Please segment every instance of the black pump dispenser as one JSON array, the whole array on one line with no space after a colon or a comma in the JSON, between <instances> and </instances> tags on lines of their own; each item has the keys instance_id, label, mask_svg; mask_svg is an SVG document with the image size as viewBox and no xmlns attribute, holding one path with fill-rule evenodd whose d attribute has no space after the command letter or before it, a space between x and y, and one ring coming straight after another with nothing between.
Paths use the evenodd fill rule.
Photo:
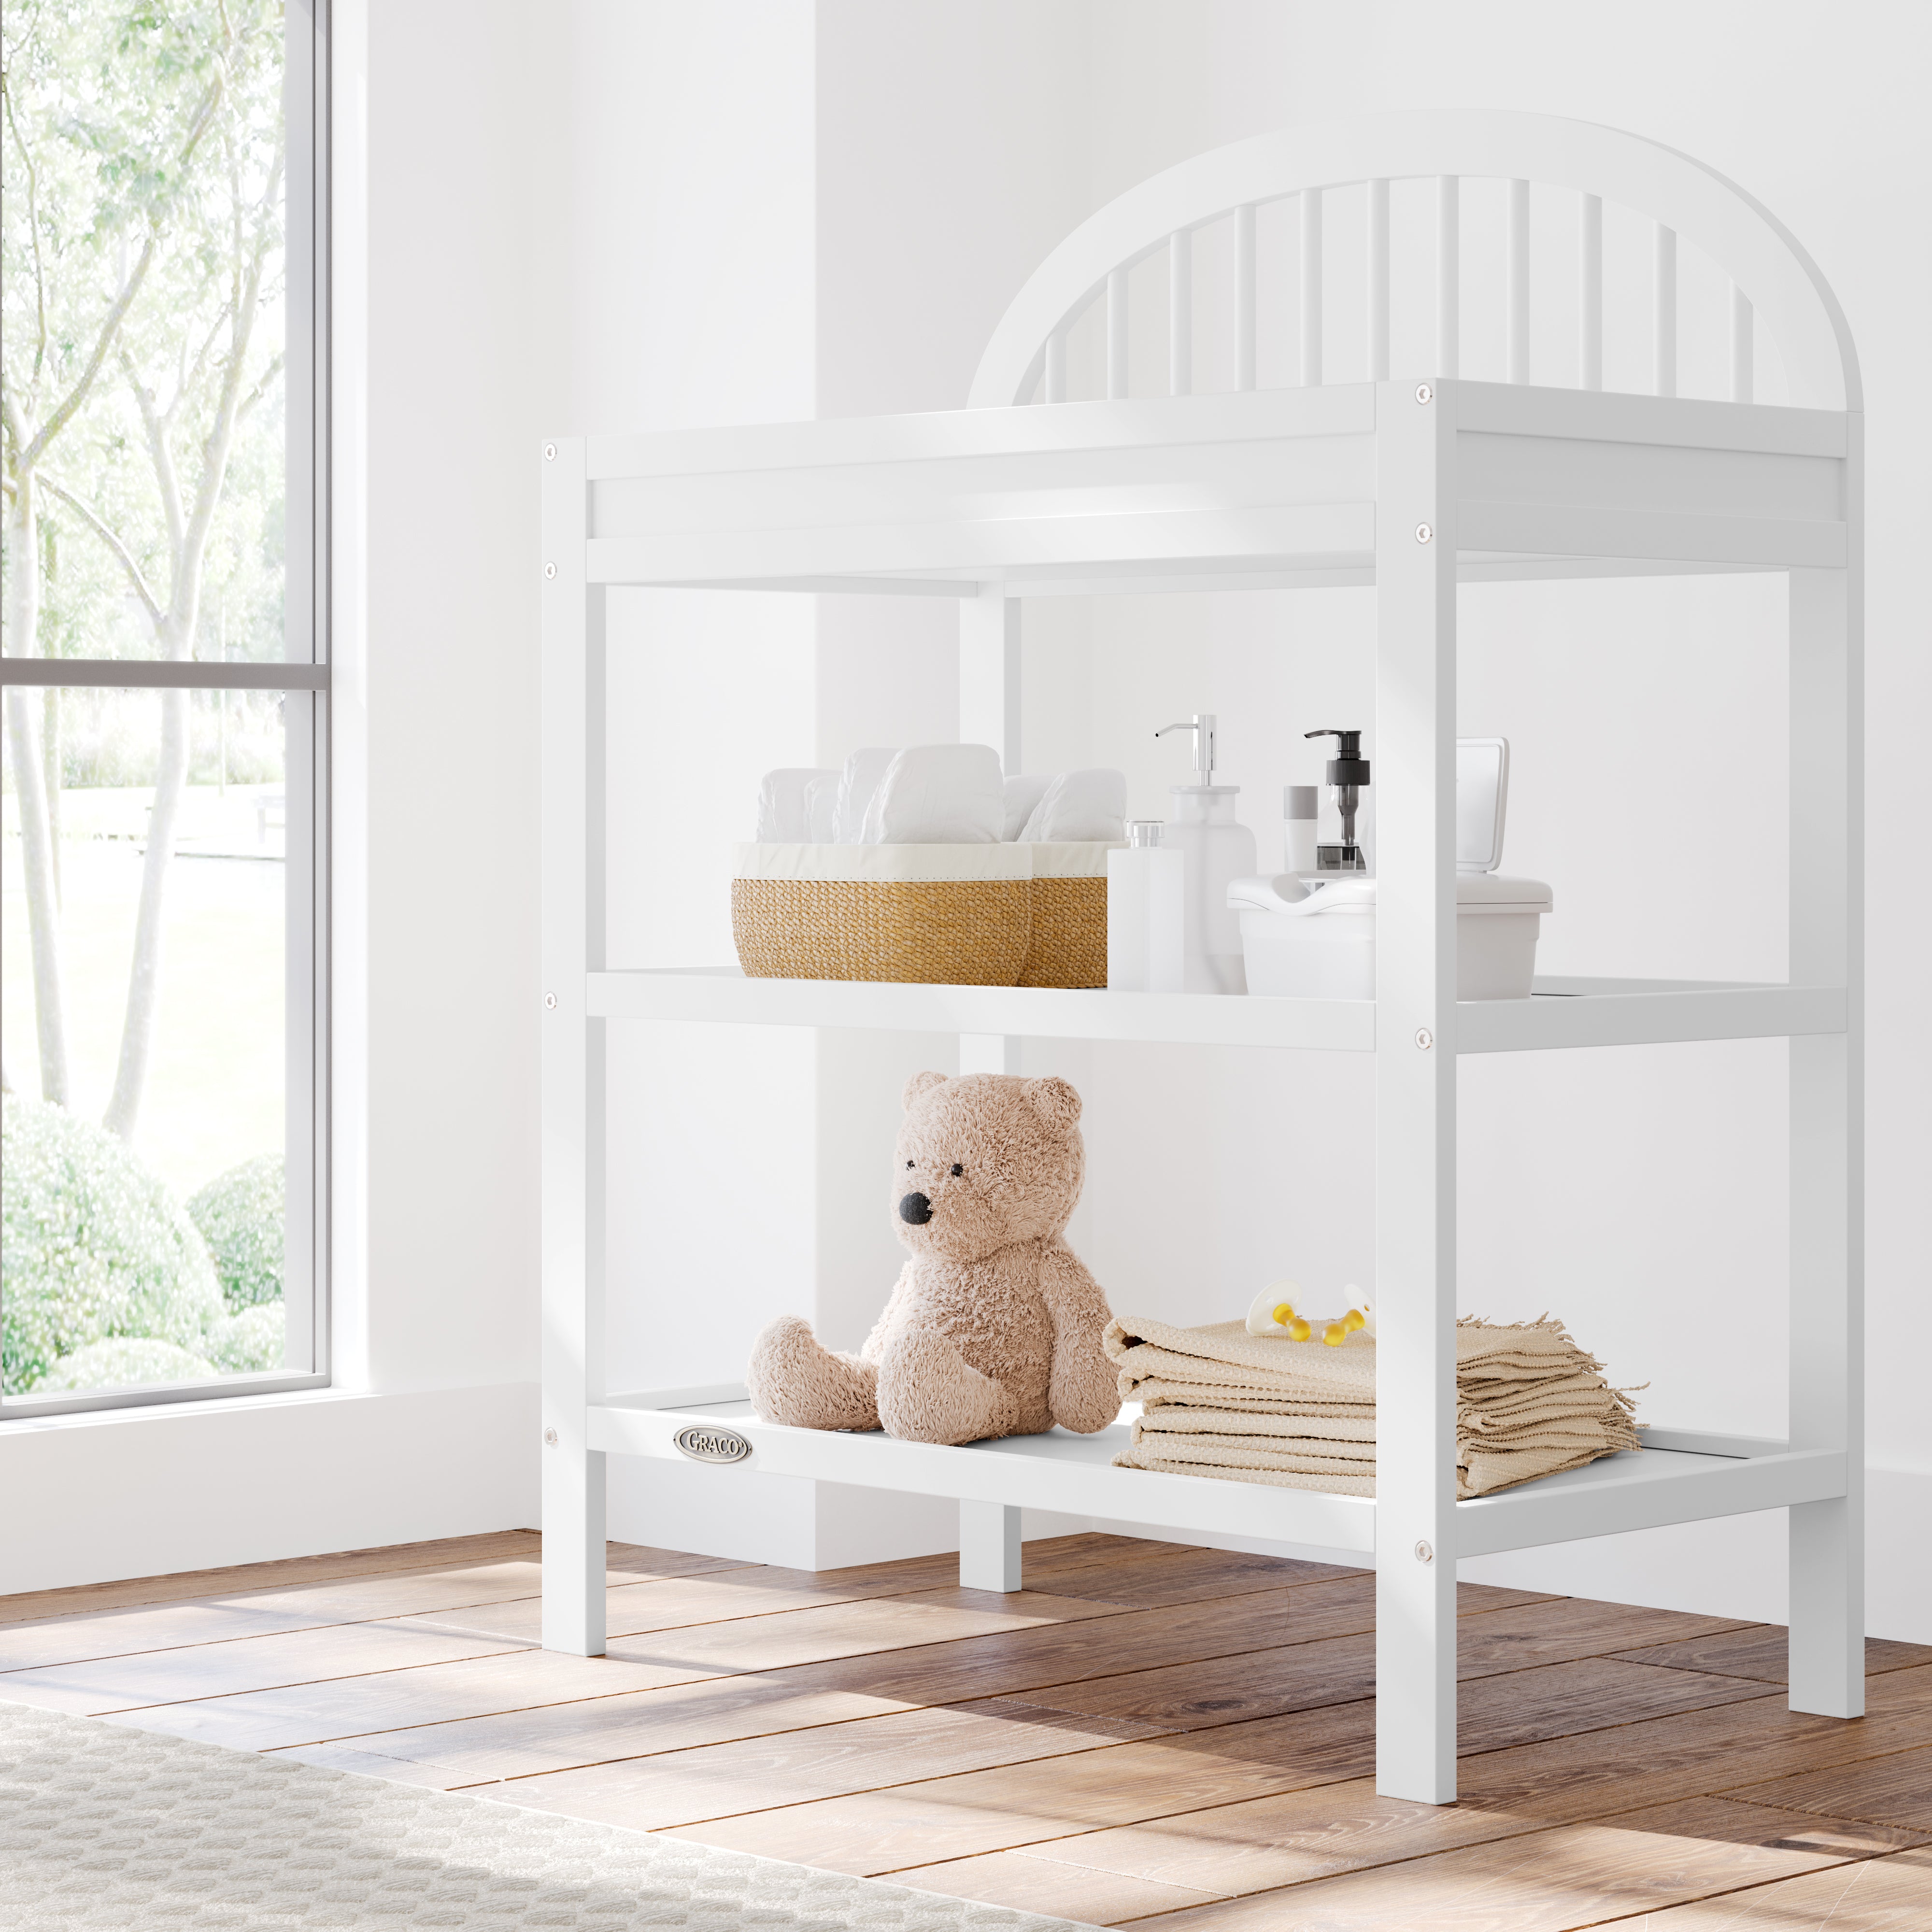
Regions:
<instances>
[{"instance_id":1,"label":"black pump dispenser","mask_svg":"<svg viewBox=\"0 0 1932 1932\"><path fill-rule=\"evenodd\" d=\"M1317 844L1317 872L1366 872L1366 859L1355 839L1355 823L1360 790L1370 783L1370 763L1360 756L1360 730L1324 728L1305 733L1306 739L1328 736L1337 739L1336 756L1327 762L1325 776L1340 817L1342 841L1338 844Z\"/></svg>"}]
</instances>

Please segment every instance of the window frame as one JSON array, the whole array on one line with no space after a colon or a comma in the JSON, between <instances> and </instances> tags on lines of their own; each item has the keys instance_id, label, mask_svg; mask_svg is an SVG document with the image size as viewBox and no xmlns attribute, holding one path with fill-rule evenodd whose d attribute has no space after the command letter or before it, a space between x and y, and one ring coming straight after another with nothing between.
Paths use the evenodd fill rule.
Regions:
<instances>
[{"instance_id":1,"label":"window frame","mask_svg":"<svg viewBox=\"0 0 1932 1932\"><path fill-rule=\"evenodd\" d=\"M306 1328L312 1339L311 1370L227 1376L209 1380L38 1396L0 1394L0 1421L286 1394L331 1385L329 942L330 444L329 432L330 0L286 0L284 106L286 145L286 544L284 661L266 664L0 656L0 686L274 691L284 694L285 790L288 802L285 893L286 1174L288 1178L284 1298L292 1334Z\"/></svg>"}]
</instances>

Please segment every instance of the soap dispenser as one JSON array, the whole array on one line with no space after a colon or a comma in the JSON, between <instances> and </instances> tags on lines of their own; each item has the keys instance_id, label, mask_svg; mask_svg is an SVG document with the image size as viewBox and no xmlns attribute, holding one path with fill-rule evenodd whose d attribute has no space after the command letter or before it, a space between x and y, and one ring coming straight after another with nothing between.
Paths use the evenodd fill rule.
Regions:
<instances>
[{"instance_id":1,"label":"soap dispenser","mask_svg":"<svg viewBox=\"0 0 1932 1932\"><path fill-rule=\"evenodd\" d=\"M1254 873L1258 860L1253 832L1236 821L1234 807L1240 788L1213 783L1217 748L1216 715L1206 712L1157 730L1156 739L1174 731L1191 731L1194 736L1192 765L1198 783L1169 788L1174 805L1162 843L1185 854L1184 988L1188 992L1242 994L1247 990L1239 916L1227 903L1228 887L1232 880Z\"/></svg>"},{"instance_id":2,"label":"soap dispenser","mask_svg":"<svg viewBox=\"0 0 1932 1932\"><path fill-rule=\"evenodd\" d=\"M1360 755L1360 730L1326 728L1305 733L1307 739L1331 736L1337 740L1337 756L1327 762L1325 772L1330 817L1324 831L1333 836L1317 838L1316 869L1321 873L1349 872L1365 873L1370 869L1365 853L1357 837L1356 823L1361 793L1370 783L1370 763Z\"/></svg>"}]
</instances>

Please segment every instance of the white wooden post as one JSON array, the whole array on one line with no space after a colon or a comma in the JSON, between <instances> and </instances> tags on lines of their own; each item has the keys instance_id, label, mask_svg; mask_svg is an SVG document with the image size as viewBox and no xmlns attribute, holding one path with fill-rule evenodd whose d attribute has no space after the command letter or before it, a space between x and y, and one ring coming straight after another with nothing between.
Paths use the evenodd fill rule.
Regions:
<instances>
[{"instance_id":1,"label":"white wooden post","mask_svg":"<svg viewBox=\"0 0 1932 1932\"><path fill-rule=\"evenodd\" d=\"M1064 327L1052 332L1046 344L1043 400L1049 404L1064 403L1066 400L1066 331Z\"/></svg>"},{"instance_id":2,"label":"white wooden post","mask_svg":"<svg viewBox=\"0 0 1932 1932\"><path fill-rule=\"evenodd\" d=\"M1603 389L1603 257L1602 201L1599 196L1585 194L1581 198L1579 267L1580 282L1580 387L1588 392Z\"/></svg>"},{"instance_id":3,"label":"white wooden post","mask_svg":"<svg viewBox=\"0 0 1932 1932\"><path fill-rule=\"evenodd\" d=\"M1436 373L1451 378L1459 373L1460 343L1460 178L1454 176L1438 177L1436 218L1437 252L1436 322Z\"/></svg>"},{"instance_id":4,"label":"white wooden post","mask_svg":"<svg viewBox=\"0 0 1932 1932\"><path fill-rule=\"evenodd\" d=\"M1368 380L1376 382L1386 380L1389 374L1390 335L1390 274L1389 183L1386 178L1375 178L1367 183L1366 227Z\"/></svg>"},{"instance_id":5,"label":"white wooden post","mask_svg":"<svg viewBox=\"0 0 1932 1932\"><path fill-rule=\"evenodd\" d=\"M543 582L541 595L542 856L541 968L542 1426L542 1640L545 1648L586 1656L604 1652L604 1455L587 1448L586 1408L603 1397L604 1130L604 1022L586 1016L586 974L604 967L604 588L585 582L587 502L584 442L578 438L544 445L542 478Z\"/></svg>"},{"instance_id":6,"label":"white wooden post","mask_svg":"<svg viewBox=\"0 0 1932 1932\"><path fill-rule=\"evenodd\" d=\"M1022 1510L1017 1507L964 1499L959 1502L960 1588L1008 1593L1020 1591L1022 1586Z\"/></svg>"},{"instance_id":7,"label":"white wooden post","mask_svg":"<svg viewBox=\"0 0 1932 1932\"><path fill-rule=\"evenodd\" d=\"M1790 1040L1790 1427L1792 1448L1844 1449L1847 1474L1845 1496L1790 1508L1789 1702L1791 1709L1851 1718L1864 1713L1863 1236L1862 596L1860 560L1855 555L1846 570L1792 570L1790 587L1790 980L1795 984L1846 986L1847 1031ZM1860 418L1854 415L1847 467L1857 490ZM1855 509L1848 505L1848 532L1858 530Z\"/></svg>"},{"instance_id":8,"label":"white wooden post","mask_svg":"<svg viewBox=\"0 0 1932 1932\"><path fill-rule=\"evenodd\" d=\"M1382 1795L1426 1803L1450 1802L1456 1796L1456 1553L1454 1544L1456 1069L1454 826L1456 590L1454 456L1456 383L1378 386L1377 643L1375 776L1379 788L1376 1042L1377 1550L1377 1789Z\"/></svg>"},{"instance_id":9,"label":"white wooden post","mask_svg":"<svg viewBox=\"0 0 1932 1932\"><path fill-rule=\"evenodd\" d=\"M1661 397L1675 397L1677 392L1677 237L1675 231L1660 222L1653 225L1653 358L1654 393Z\"/></svg>"},{"instance_id":10,"label":"white wooden post","mask_svg":"<svg viewBox=\"0 0 1932 1932\"><path fill-rule=\"evenodd\" d=\"M1192 280L1191 231L1178 230L1169 238L1170 394L1180 395L1192 394Z\"/></svg>"},{"instance_id":11,"label":"white wooden post","mask_svg":"<svg viewBox=\"0 0 1932 1932\"><path fill-rule=\"evenodd\" d=\"M1256 208L1246 203L1234 209L1235 295L1234 298L1236 388L1243 392L1255 389L1256 376Z\"/></svg>"},{"instance_id":12,"label":"white wooden post","mask_svg":"<svg viewBox=\"0 0 1932 1932\"><path fill-rule=\"evenodd\" d=\"M1525 178L1510 181L1508 217L1507 322L1507 351L1508 380L1513 384L1527 384L1530 380L1530 247L1529 237L1530 183Z\"/></svg>"},{"instance_id":13,"label":"white wooden post","mask_svg":"<svg viewBox=\"0 0 1932 1932\"><path fill-rule=\"evenodd\" d=\"M960 736L962 742L991 744L1000 752L1004 770L1010 776L1022 770L1021 644L1022 604L998 585L982 585L977 596L960 602ZM962 1501L960 1506L960 1574L962 1587L1011 1592L1021 1588L1021 1512L1016 1507ZM959 1072L1019 1073L1022 1040L1016 1036L964 1034L958 1036Z\"/></svg>"},{"instance_id":14,"label":"white wooden post","mask_svg":"<svg viewBox=\"0 0 1932 1932\"><path fill-rule=\"evenodd\" d=\"M1748 404L1754 400L1754 312L1750 299L1735 281L1730 286L1730 398L1733 402Z\"/></svg>"},{"instance_id":15,"label":"white wooden post","mask_svg":"<svg viewBox=\"0 0 1932 1932\"><path fill-rule=\"evenodd\" d=\"M1106 294L1107 397L1110 399L1124 399L1130 394L1128 271L1118 266L1108 273Z\"/></svg>"},{"instance_id":16,"label":"white wooden post","mask_svg":"<svg viewBox=\"0 0 1932 1932\"><path fill-rule=\"evenodd\" d=\"M1322 190L1318 186L1303 189L1300 194L1300 371L1302 386L1320 386L1323 382L1324 256Z\"/></svg>"}]
</instances>

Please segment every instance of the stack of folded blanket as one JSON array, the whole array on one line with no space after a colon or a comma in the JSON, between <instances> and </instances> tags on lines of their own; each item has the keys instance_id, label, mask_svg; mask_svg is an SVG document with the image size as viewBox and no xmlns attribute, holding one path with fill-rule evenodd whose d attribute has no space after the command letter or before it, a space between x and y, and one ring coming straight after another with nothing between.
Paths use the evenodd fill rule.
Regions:
<instances>
[{"instance_id":1,"label":"stack of folded blanket","mask_svg":"<svg viewBox=\"0 0 1932 1932\"><path fill-rule=\"evenodd\" d=\"M1103 1345L1118 1366L1120 1396L1144 1405L1130 1448L1115 1457L1115 1466L1367 1496L1375 1495L1376 1342L1366 1334L1352 1334L1340 1346L1250 1335L1240 1322L1185 1329L1154 1322L1114 1322ZM1505 1326L1471 1319L1458 1322L1456 1449L1458 1498L1477 1496L1583 1464L1618 1450L1640 1448L1629 1393L1609 1388L1598 1364L1572 1342L1560 1322L1545 1320Z\"/></svg>"}]
</instances>

